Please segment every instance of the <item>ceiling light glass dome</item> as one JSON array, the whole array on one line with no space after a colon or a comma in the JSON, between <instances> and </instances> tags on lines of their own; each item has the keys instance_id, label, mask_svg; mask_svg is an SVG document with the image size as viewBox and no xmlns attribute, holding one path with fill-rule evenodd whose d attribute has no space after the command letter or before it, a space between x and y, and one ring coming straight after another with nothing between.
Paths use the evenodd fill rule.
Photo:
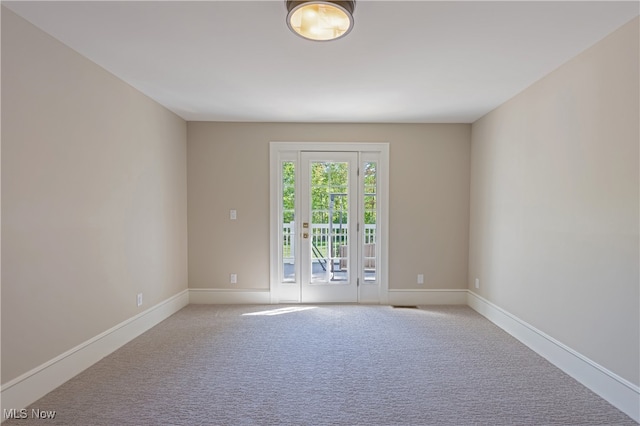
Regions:
<instances>
[{"instance_id":1,"label":"ceiling light glass dome","mask_svg":"<svg viewBox=\"0 0 640 426\"><path fill-rule=\"evenodd\" d=\"M287 24L292 31L304 38L317 41L325 41L338 39L347 35L353 27L353 12L355 8L355 1L286 1L288 13L287 18Z\"/></svg>"}]
</instances>

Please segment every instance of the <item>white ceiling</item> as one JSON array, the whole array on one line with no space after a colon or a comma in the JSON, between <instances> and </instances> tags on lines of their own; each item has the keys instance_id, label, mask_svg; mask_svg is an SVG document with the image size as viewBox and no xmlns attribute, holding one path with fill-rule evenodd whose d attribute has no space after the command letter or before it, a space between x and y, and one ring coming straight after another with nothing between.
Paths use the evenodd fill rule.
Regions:
<instances>
[{"instance_id":1,"label":"white ceiling","mask_svg":"<svg viewBox=\"0 0 640 426\"><path fill-rule=\"evenodd\" d=\"M356 5L354 29L346 38L331 42L311 42L293 35L285 24L286 9L284 0L255 1L180 1L106 2L85 1L3 2L7 7L185 119L191 121L352 122L426 123L431 122L473 122L639 14L638 1L611 2L543 1L522 2L394 1L359 0Z\"/></svg>"}]
</instances>

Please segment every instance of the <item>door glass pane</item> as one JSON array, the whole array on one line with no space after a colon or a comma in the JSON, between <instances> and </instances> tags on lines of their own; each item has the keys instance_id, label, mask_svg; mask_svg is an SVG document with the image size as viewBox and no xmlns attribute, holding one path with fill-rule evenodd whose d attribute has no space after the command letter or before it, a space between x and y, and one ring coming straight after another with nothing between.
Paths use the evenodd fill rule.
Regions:
<instances>
[{"instance_id":1,"label":"door glass pane","mask_svg":"<svg viewBox=\"0 0 640 426\"><path fill-rule=\"evenodd\" d=\"M313 161L310 169L311 217L311 283L338 283L347 281L347 271L349 266L348 249L348 225L347 221L348 213L348 162Z\"/></svg>"},{"instance_id":2,"label":"door glass pane","mask_svg":"<svg viewBox=\"0 0 640 426\"><path fill-rule=\"evenodd\" d=\"M281 278L282 282L296 282L295 267L295 163L292 161L284 161L282 165L282 255L283 263L282 267L283 275Z\"/></svg>"},{"instance_id":3,"label":"door glass pane","mask_svg":"<svg viewBox=\"0 0 640 426\"><path fill-rule=\"evenodd\" d=\"M377 277L376 268L376 255L377 251L376 247L377 235L376 231L377 207L377 164L374 162L366 162L364 165L364 189L363 193L364 199L364 213L363 254L363 274L365 282L375 282Z\"/></svg>"}]
</instances>

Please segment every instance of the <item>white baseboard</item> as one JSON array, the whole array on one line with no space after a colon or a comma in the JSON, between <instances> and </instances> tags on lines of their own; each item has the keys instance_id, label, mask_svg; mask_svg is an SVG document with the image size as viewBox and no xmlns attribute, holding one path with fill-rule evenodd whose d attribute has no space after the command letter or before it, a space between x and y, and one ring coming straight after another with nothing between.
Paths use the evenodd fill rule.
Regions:
<instances>
[{"instance_id":1,"label":"white baseboard","mask_svg":"<svg viewBox=\"0 0 640 426\"><path fill-rule=\"evenodd\" d=\"M640 387L635 385L589 359L581 354L494 304L469 290L467 303L469 306L559 368L636 421L640 423Z\"/></svg>"},{"instance_id":2,"label":"white baseboard","mask_svg":"<svg viewBox=\"0 0 640 426\"><path fill-rule=\"evenodd\" d=\"M249 290L193 288L189 290L189 300L191 304L271 304L270 290ZM444 304L466 304L467 300L466 295L468 290L464 289L451 289L435 290L420 289L416 290L389 290L389 305ZM380 301L374 299L359 302L364 304L371 303L378 304Z\"/></svg>"},{"instance_id":3,"label":"white baseboard","mask_svg":"<svg viewBox=\"0 0 640 426\"><path fill-rule=\"evenodd\" d=\"M467 289L424 289L396 290L390 289L388 292L388 305L444 305L448 304L455 305L467 305Z\"/></svg>"},{"instance_id":4,"label":"white baseboard","mask_svg":"<svg viewBox=\"0 0 640 426\"><path fill-rule=\"evenodd\" d=\"M271 304L270 291L267 290L218 289L200 288L189 289L189 303L194 304Z\"/></svg>"},{"instance_id":5,"label":"white baseboard","mask_svg":"<svg viewBox=\"0 0 640 426\"><path fill-rule=\"evenodd\" d=\"M123 322L16 378L2 385L0 413L4 413L6 409L21 409L26 407L92 365L186 306L189 300L188 290L185 290Z\"/></svg>"}]
</instances>

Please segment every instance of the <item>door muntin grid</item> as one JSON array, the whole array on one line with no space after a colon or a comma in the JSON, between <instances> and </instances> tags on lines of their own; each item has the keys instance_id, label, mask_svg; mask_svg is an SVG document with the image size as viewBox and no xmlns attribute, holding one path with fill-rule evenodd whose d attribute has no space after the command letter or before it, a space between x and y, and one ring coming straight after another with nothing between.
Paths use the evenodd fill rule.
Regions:
<instances>
[{"instance_id":1,"label":"door muntin grid","mask_svg":"<svg viewBox=\"0 0 640 426\"><path fill-rule=\"evenodd\" d=\"M349 280L348 270L350 261L348 248L350 235L349 234L349 162L315 160L310 162L309 172L310 192L310 233L311 255L310 262L311 278L310 283L332 283L336 284L345 283Z\"/></svg>"},{"instance_id":2,"label":"door muntin grid","mask_svg":"<svg viewBox=\"0 0 640 426\"><path fill-rule=\"evenodd\" d=\"M367 161L362 164L362 180L363 188L362 192L363 202L363 223L364 223L362 235L362 268L361 275L366 283L377 281L377 195L378 191L377 178L377 162Z\"/></svg>"}]
</instances>

